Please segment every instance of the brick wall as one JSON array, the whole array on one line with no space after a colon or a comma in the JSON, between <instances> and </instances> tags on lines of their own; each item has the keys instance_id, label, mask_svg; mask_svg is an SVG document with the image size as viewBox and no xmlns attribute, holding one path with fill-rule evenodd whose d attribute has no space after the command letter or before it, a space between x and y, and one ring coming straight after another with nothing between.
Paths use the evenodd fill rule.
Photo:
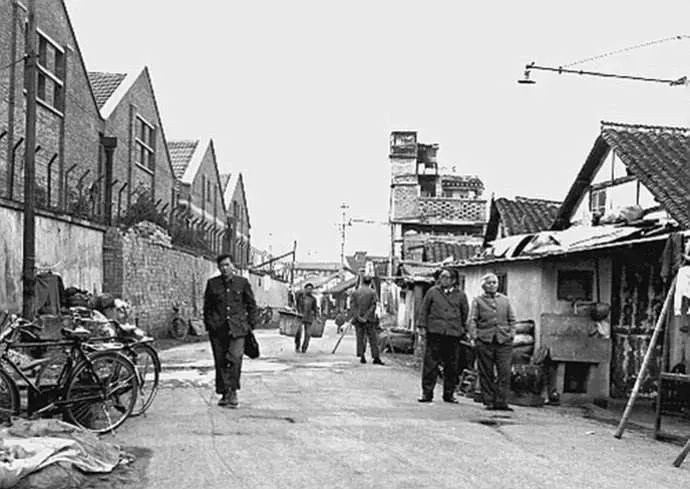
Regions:
<instances>
[{"instance_id":1,"label":"brick wall","mask_svg":"<svg viewBox=\"0 0 690 489\"><path fill-rule=\"evenodd\" d=\"M125 232L114 228L109 229L105 236L103 256L104 276L104 290L131 303L140 326L145 330L158 337L165 337L173 313L172 308L175 302L179 303L184 318L200 318L202 313L204 288L207 280L217 272L215 262L175 248L165 241L157 238L142 230L140 226L136 226Z\"/></svg>"},{"instance_id":2,"label":"brick wall","mask_svg":"<svg viewBox=\"0 0 690 489\"><path fill-rule=\"evenodd\" d=\"M151 191L155 202L160 199L160 207L168 203L168 211L172 206L171 199L174 182L174 177L166 149L162 122L159 118L154 95L148 72L145 68L136 78L116 108L109 116L105 124L107 135L117 137L117 145L113 159L113 179L119 182L113 189L113 212L118 213L118 191L124 183L128 183L121 204L121 214L126 213L127 203L136 200L135 192ZM135 160L136 145L135 140L136 120L138 116L154 127L154 157L155 165L153 170L138 165ZM122 82L129 83L129 77Z\"/></svg>"},{"instance_id":3,"label":"brick wall","mask_svg":"<svg viewBox=\"0 0 690 489\"><path fill-rule=\"evenodd\" d=\"M64 80L65 98L63 114L59 114L44 104L39 104L37 110L37 145L42 147L36 156L36 180L39 194L44 194L48 187L48 164L57 154L51 167L51 204L58 205L61 177L67 168L77 165L68 175L66 194L79 194L78 183L82 175L83 192L87 192L90 185L99 177L99 133L104 126L92 96L88 80L79 49L62 2L53 0L38 0L36 4L38 29L64 50L66 59ZM9 181L13 180L13 200L21 200L23 196L23 170L24 144L16 153L14 172L9 172L13 146L23 137L25 126L24 67L22 62L5 69L0 70L0 132L9 131L0 141L0 195L9 197ZM24 24L26 17L26 11L11 1L0 1L0 62L4 66L24 55Z\"/></svg>"},{"instance_id":4,"label":"brick wall","mask_svg":"<svg viewBox=\"0 0 690 489\"><path fill-rule=\"evenodd\" d=\"M395 219L414 218L419 216L419 209L418 205L419 201L419 185L396 185L391 189L393 202L393 218Z\"/></svg>"},{"instance_id":5,"label":"brick wall","mask_svg":"<svg viewBox=\"0 0 690 489\"><path fill-rule=\"evenodd\" d=\"M434 197L435 198L425 197L419 199L419 210L422 216L428 216L434 219L440 219L452 221L477 222L483 222L487 220L487 202L484 200L469 200L442 198Z\"/></svg>"}]
</instances>

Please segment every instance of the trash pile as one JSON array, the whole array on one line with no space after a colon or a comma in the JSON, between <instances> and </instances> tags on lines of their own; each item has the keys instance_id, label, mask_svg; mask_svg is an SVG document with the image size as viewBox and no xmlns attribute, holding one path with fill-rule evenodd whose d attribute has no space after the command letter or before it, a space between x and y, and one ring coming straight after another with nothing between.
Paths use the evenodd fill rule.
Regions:
<instances>
[{"instance_id":1,"label":"trash pile","mask_svg":"<svg viewBox=\"0 0 690 489\"><path fill-rule=\"evenodd\" d=\"M26 489L73 488L81 487L86 481L89 474L101 474L110 473L117 467L131 462L132 457L124 452L116 445L100 441L96 435L64 422L52 419L26 420L13 418L12 427L0 429L0 489L11 488Z\"/></svg>"}]
</instances>

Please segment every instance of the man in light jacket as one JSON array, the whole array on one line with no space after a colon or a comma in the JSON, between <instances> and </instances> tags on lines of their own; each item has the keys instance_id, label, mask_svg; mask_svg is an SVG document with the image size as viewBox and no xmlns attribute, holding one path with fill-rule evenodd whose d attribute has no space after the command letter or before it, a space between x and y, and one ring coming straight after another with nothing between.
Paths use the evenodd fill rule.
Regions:
<instances>
[{"instance_id":1,"label":"man in light jacket","mask_svg":"<svg viewBox=\"0 0 690 489\"><path fill-rule=\"evenodd\" d=\"M437 379L439 365L443 365L443 377L444 381L443 400L450 403L457 403L454 393L458 382L460 357L460 340L465 334L465 326L468 315L468 301L464 291L458 287L457 272L453 269L444 269L440 274L439 283L428 290L423 300L417 322L417 327L421 335L425 336L426 340L422 374L422 395L418 402L431 402Z\"/></svg>"},{"instance_id":2,"label":"man in light jacket","mask_svg":"<svg viewBox=\"0 0 690 489\"><path fill-rule=\"evenodd\" d=\"M473 300L468 325L470 337L475 343L475 349L477 357L479 378L483 401L487 409L496 410L513 411L506 402L510 387L512 348L514 334L515 314L508 297L498 292L498 278L494 273L488 273L481 278L481 285L484 293ZM494 367L496 371L496 377L494 373Z\"/></svg>"}]
</instances>

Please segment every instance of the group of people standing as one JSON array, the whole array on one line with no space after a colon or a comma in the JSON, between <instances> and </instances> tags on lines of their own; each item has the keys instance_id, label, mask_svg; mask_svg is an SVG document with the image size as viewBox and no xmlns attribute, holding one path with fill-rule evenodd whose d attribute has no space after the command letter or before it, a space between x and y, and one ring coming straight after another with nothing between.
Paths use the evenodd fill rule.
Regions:
<instances>
[{"instance_id":1,"label":"group of people standing","mask_svg":"<svg viewBox=\"0 0 690 489\"><path fill-rule=\"evenodd\" d=\"M449 268L441 271L438 283L429 289L424 297L417 320L417 328L426 341L422 372L422 395L418 402L428 403L432 401L440 365L443 367L443 401L451 403L458 403L454 395L460 375L460 365L468 363L462 357L461 340L469 340L477 360L481 399L488 410L512 411L507 402L510 385L512 342L514 335L515 313L507 297L498 292L498 277L491 272L480 279L483 293L474 298L470 306L464 291L459 287L457 271Z\"/></svg>"},{"instance_id":2,"label":"group of people standing","mask_svg":"<svg viewBox=\"0 0 690 489\"><path fill-rule=\"evenodd\" d=\"M454 393L459 380L460 365L465 363L462 357L461 340L466 339L473 345L477 360L482 400L489 410L511 410L507 403L510 379L513 331L515 315L508 298L498 292L498 277L494 274L487 274L481 278L482 294L474 298L470 306L465 292L459 287L457 271L449 268L441 271L438 283L428 290L423 300L417 320L417 328L426 341L422 373L422 395L418 401L427 403L432 401L440 366L443 368L443 401L457 404ZM208 280L204 296L203 316L212 349L216 373L215 382L216 392L221 396L218 405L234 408L239 404L237 392L240 388L240 378L246 338L255 327L257 319L257 307L249 281L235 273L231 255L223 254L216 259L220 275ZM377 294L372 287L372 278L363 274L359 286L350 296L350 319L356 330L356 353L362 363L366 363L366 342L370 345L373 364L382 365L378 344ZM295 352L305 353L309 345L311 326L319 314L312 284L306 284L304 292L297 304L303 323L295 338Z\"/></svg>"}]
</instances>

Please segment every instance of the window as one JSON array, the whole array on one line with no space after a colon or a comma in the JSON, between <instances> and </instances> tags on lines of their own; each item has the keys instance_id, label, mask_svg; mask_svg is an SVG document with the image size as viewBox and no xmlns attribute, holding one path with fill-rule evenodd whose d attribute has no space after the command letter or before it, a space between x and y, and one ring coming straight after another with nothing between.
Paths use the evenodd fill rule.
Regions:
<instances>
[{"instance_id":1,"label":"window","mask_svg":"<svg viewBox=\"0 0 690 489\"><path fill-rule=\"evenodd\" d=\"M64 50L38 31L37 38L38 43L37 82L37 99L43 104L61 113L64 112L64 106L65 102L64 97L65 92L64 87L65 70L66 71ZM25 79L25 88L27 88L28 79Z\"/></svg>"},{"instance_id":2,"label":"window","mask_svg":"<svg viewBox=\"0 0 690 489\"><path fill-rule=\"evenodd\" d=\"M495 273L498 278L498 287L497 292L501 293L502 294L507 295L507 274L505 273Z\"/></svg>"},{"instance_id":3,"label":"window","mask_svg":"<svg viewBox=\"0 0 690 489\"><path fill-rule=\"evenodd\" d=\"M206 185L207 187L206 192L207 200L208 202L212 202L212 187L211 180L207 178L206 181Z\"/></svg>"},{"instance_id":4,"label":"window","mask_svg":"<svg viewBox=\"0 0 690 489\"><path fill-rule=\"evenodd\" d=\"M592 291L593 285L593 272L590 270L559 270L557 280L557 296L558 300L576 301L574 300L591 301L593 295Z\"/></svg>"},{"instance_id":5,"label":"window","mask_svg":"<svg viewBox=\"0 0 690 489\"><path fill-rule=\"evenodd\" d=\"M606 189L600 189L591 191L590 196L590 210L593 214L598 215L602 215L605 213L606 205Z\"/></svg>"},{"instance_id":6,"label":"window","mask_svg":"<svg viewBox=\"0 0 690 489\"><path fill-rule=\"evenodd\" d=\"M135 162L139 165L153 172L155 168L154 152L154 127L139 116L136 117L135 138Z\"/></svg>"}]
</instances>

